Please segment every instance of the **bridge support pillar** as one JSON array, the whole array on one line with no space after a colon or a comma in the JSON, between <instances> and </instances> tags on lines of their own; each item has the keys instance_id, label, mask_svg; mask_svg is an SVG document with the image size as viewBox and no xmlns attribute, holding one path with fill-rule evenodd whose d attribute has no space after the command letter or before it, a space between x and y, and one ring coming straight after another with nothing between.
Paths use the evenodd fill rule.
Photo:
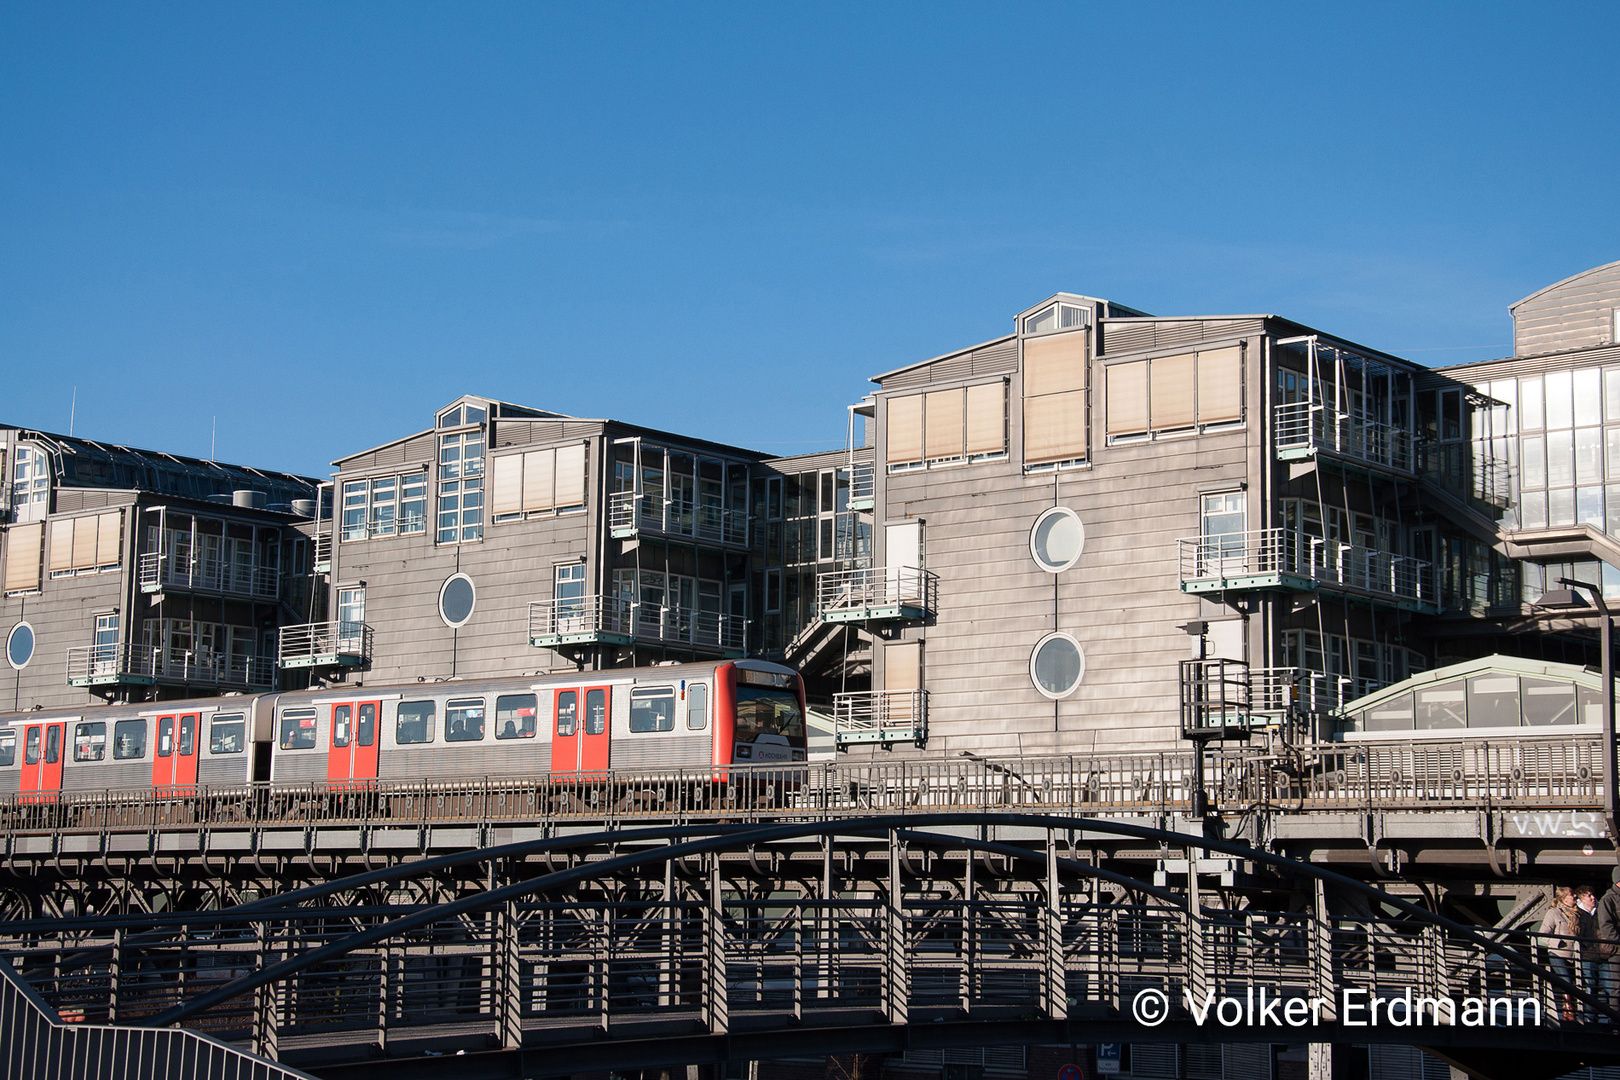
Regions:
<instances>
[{"instance_id":1,"label":"bridge support pillar","mask_svg":"<svg viewBox=\"0 0 1620 1080\"><path fill-rule=\"evenodd\" d=\"M278 1060L278 1040L284 990L282 983L268 983L254 989L252 1036L252 1049L255 1054L272 1061ZM264 923L255 923L260 969L276 965L282 958L280 953L266 951L269 944L269 925Z\"/></svg>"},{"instance_id":2,"label":"bridge support pillar","mask_svg":"<svg viewBox=\"0 0 1620 1080\"><path fill-rule=\"evenodd\" d=\"M709 1031L715 1034L729 1033L728 975L727 966L727 936L723 919L724 905L722 891L721 864L719 854L709 855L710 864L708 904L705 908L705 936L706 954L704 992L704 1019Z\"/></svg>"},{"instance_id":3,"label":"bridge support pillar","mask_svg":"<svg viewBox=\"0 0 1620 1080\"><path fill-rule=\"evenodd\" d=\"M1067 1019L1068 1000L1063 932L1063 903L1059 880L1056 838L1055 831L1048 829L1046 840L1046 896L1042 934L1045 944L1045 967L1043 983L1043 1011L1052 1019Z\"/></svg>"},{"instance_id":4,"label":"bridge support pillar","mask_svg":"<svg viewBox=\"0 0 1620 1080\"><path fill-rule=\"evenodd\" d=\"M883 1004L886 1017L892 1024L902 1025L908 1023L909 1007L909 954L907 929L905 920L901 876L901 842L895 830L890 830L888 838L889 865L887 899L884 928Z\"/></svg>"},{"instance_id":5,"label":"bridge support pillar","mask_svg":"<svg viewBox=\"0 0 1620 1080\"><path fill-rule=\"evenodd\" d=\"M517 908L516 902L509 902L497 911L496 946L494 961L496 982L497 1006L503 1048L510 1050L521 1048L523 1041L522 1015L523 1011Z\"/></svg>"}]
</instances>

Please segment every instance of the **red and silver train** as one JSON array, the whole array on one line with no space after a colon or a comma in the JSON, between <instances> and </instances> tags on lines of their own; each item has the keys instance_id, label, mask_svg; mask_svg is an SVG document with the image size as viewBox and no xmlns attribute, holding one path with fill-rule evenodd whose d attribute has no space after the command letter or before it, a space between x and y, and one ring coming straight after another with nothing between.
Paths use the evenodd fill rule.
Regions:
<instances>
[{"instance_id":1,"label":"red and silver train","mask_svg":"<svg viewBox=\"0 0 1620 1080\"><path fill-rule=\"evenodd\" d=\"M480 680L365 686L0 714L0 797L15 793L45 801L60 792L147 788L178 797L198 785L328 782L345 788L374 779L466 780L578 775L614 769L682 769L806 761L804 684L793 669L763 661L741 660Z\"/></svg>"}]
</instances>

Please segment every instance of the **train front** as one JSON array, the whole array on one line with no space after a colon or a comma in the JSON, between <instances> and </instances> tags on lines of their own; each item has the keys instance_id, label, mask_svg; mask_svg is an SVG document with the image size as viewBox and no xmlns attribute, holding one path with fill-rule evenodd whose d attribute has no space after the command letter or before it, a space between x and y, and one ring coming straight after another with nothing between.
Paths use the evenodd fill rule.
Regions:
<instances>
[{"instance_id":1,"label":"train front","mask_svg":"<svg viewBox=\"0 0 1620 1080\"><path fill-rule=\"evenodd\" d=\"M721 693L729 697L728 707L720 710L722 720L717 729L716 763L744 766L807 761L806 707L802 680L794 669L762 661L738 661L719 670Z\"/></svg>"}]
</instances>

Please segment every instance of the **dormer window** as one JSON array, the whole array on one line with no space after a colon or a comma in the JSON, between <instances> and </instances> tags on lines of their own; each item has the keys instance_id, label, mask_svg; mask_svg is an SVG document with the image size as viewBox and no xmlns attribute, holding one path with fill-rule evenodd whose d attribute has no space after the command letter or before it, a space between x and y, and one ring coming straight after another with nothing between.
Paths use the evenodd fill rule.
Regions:
<instances>
[{"instance_id":1,"label":"dormer window","mask_svg":"<svg viewBox=\"0 0 1620 1080\"><path fill-rule=\"evenodd\" d=\"M1024 335L1031 335L1078 328L1086 325L1085 310L1077 305L1055 303L1024 319L1023 329Z\"/></svg>"},{"instance_id":2,"label":"dormer window","mask_svg":"<svg viewBox=\"0 0 1620 1080\"><path fill-rule=\"evenodd\" d=\"M438 415L438 429L451 429L467 425L484 423L488 415L485 408L469 404L465 405L459 404Z\"/></svg>"}]
</instances>

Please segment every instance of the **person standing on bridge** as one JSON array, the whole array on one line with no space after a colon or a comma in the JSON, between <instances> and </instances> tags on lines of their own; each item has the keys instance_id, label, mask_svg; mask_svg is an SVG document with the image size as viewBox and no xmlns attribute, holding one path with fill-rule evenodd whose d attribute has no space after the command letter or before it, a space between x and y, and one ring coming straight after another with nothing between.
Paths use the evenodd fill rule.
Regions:
<instances>
[{"instance_id":1,"label":"person standing on bridge","mask_svg":"<svg viewBox=\"0 0 1620 1080\"><path fill-rule=\"evenodd\" d=\"M1579 985L1589 994L1596 996L1600 994L1599 969L1602 964L1600 942L1598 936L1596 911L1597 903L1597 892L1591 885L1583 884L1575 888L1574 895L1576 906L1577 934L1580 944L1580 960ZM1581 1008L1582 1018L1588 1023L1599 1019L1589 1003Z\"/></svg>"},{"instance_id":2,"label":"person standing on bridge","mask_svg":"<svg viewBox=\"0 0 1620 1080\"><path fill-rule=\"evenodd\" d=\"M1566 886L1556 886L1553 899L1542 920L1539 931L1543 938L1542 944L1547 953L1549 964L1554 974L1571 984L1577 980L1576 971L1580 956L1580 943L1578 939L1579 913L1571 888ZM1567 993L1559 992L1561 1019L1574 1020L1574 1001Z\"/></svg>"},{"instance_id":3,"label":"person standing on bridge","mask_svg":"<svg viewBox=\"0 0 1620 1080\"><path fill-rule=\"evenodd\" d=\"M1599 966L1599 996L1612 1010L1620 1006L1620 943L1620 866L1616 866L1610 875L1613 885L1598 901L1596 911L1600 961Z\"/></svg>"}]
</instances>

